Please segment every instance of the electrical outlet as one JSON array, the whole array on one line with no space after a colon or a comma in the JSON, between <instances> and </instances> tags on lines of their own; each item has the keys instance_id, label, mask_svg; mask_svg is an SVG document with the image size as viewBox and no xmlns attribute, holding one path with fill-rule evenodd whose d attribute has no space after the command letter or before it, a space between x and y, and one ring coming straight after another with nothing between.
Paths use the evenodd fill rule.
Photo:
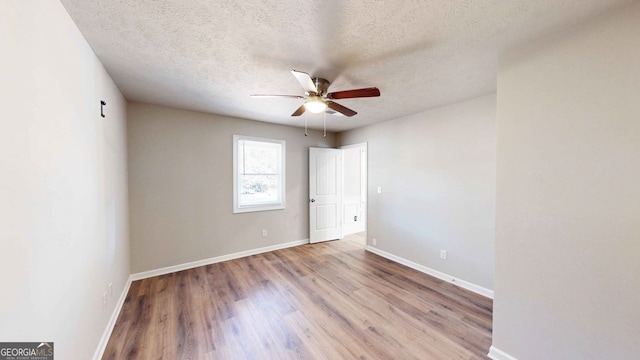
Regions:
<instances>
[{"instance_id":1,"label":"electrical outlet","mask_svg":"<svg viewBox=\"0 0 640 360\"><path fill-rule=\"evenodd\" d=\"M268 231L266 230L262 230L262 236L263 238L268 236Z\"/></svg>"},{"instance_id":2,"label":"electrical outlet","mask_svg":"<svg viewBox=\"0 0 640 360\"><path fill-rule=\"evenodd\" d=\"M440 258L443 259L447 259L447 251L445 250L440 250Z\"/></svg>"},{"instance_id":3,"label":"electrical outlet","mask_svg":"<svg viewBox=\"0 0 640 360\"><path fill-rule=\"evenodd\" d=\"M108 286L109 292L109 297L112 298L113 296L113 284L110 282Z\"/></svg>"},{"instance_id":4,"label":"electrical outlet","mask_svg":"<svg viewBox=\"0 0 640 360\"><path fill-rule=\"evenodd\" d=\"M375 246L377 245L377 240L378 239L374 238L372 240L372 245Z\"/></svg>"}]
</instances>

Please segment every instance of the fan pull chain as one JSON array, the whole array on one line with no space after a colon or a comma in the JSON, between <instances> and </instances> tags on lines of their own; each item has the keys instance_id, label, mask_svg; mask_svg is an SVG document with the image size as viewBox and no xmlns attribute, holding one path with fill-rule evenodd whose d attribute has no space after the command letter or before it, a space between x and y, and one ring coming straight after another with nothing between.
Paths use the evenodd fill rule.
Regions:
<instances>
[{"instance_id":1,"label":"fan pull chain","mask_svg":"<svg viewBox=\"0 0 640 360\"><path fill-rule=\"evenodd\" d=\"M305 120L305 131L304 135L307 136L308 136L307 127L307 115L306 112L304 116Z\"/></svg>"},{"instance_id":2,"label":"fan pull chain","mask_svg":"<svg viewBox=\"0 0 640 360\"><path fill-rule=\"evenodd\" d=\"M326 112L324 112L323 115L323 122L324 134L324 138L326 138Z\"/></svg>"}]
</instances>

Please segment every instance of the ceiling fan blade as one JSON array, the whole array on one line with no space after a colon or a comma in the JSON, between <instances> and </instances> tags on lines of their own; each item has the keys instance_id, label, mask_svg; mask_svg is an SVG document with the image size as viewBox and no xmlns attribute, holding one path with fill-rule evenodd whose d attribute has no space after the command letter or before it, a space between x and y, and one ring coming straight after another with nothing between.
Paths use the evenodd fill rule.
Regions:
<instances>
[{"instance_id":1,"label":"ceiling fan blade","mask_svg":"<svg viewBox=\"0 0 640 360\"><path fill-rule=\"evenodd\" d=\"M343 114L344 115L349 117L353 116L357 114L358 113L354 111L337 103L331 101L327 101L326 103L328 108Z\"/></svg>"},{"instance_id":2,"label":"ceiling fan blade","mask_svg":"<svg viewBox=\"0 0 640 360\"><path fill-rule=\"evenodd\" d=\"M294 70L291 70L292 74L294 75L305 91L310 92L317 93L318 91L312 79L309 74L302 72Z\"/></svg>"},{"instance_id":3,"label":"ceiling fan blade","mask_svg":"<svg viewBox=\"0 0 640 360\"><path fill-rule=\"evenodd\" d=\"M252 94L249 96L254 97L283 97L287 98L304 99L304 97L303 96L295 95L282 95L264 94Z\"/></svg>"},{"instance_id":4,"label":"ceiling fan blade","mask_svg":"<svg viewBox=\"0 0 640 360\"><path fill-rule=\"evenodd\" d=\"M380 96L380 92L378 88L374 87L357 89L341 91L334 92L327 94L327 98L332 99L344 99L353 98L372 97L376 97Z\"/></svg>"},{"instance_id":5,"label":"ceiling fan blade","mask_svg":"<svg viewBox=\"0 0 640 360\"><path fill-rule=\"evenodd\" d=\"M298 116L302 115L305 111L306 110L304 104L300 106L291 116Z\"/></svg>"}]
</instances>

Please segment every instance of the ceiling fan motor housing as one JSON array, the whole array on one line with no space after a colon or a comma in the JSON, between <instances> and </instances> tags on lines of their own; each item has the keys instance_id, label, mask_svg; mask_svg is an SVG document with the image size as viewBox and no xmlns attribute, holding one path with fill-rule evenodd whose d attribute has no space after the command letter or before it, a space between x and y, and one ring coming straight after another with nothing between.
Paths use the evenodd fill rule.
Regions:
<instances>
[{"instance_id":1,"label":"ceiling fan motor housing","mask_svg":"<svg viewBox=\"0 0 640 360\"><path fill-rule=\"evenodd\" d=\"M325 96L327 94L328 90L330 84L328 80L321 78L313 78L312 80L317 90L317 95L321 96Z\"/></svg>"}]
</instances>

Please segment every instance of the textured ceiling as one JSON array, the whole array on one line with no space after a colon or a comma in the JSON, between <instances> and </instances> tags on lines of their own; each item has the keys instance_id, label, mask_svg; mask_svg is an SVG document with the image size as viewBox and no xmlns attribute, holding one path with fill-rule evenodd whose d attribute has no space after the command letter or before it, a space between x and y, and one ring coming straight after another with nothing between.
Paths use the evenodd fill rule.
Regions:
<instances>
[{"instance_id":1,"label":"textured ceiling","mask_svg":"<svg viewBox=\"0 0 640 360\"><path fill-rule=\"evenodd\" d=\"M296 1L208 0L61 0L67 10L126 98L131 100L296 126L304 126L304 117L293 118L289 115L301 104L301 100L277 98L250 98L251 93L305 94L289 70L295 69L328 79L332 83L330 91L377 86L382 94L380 98L349 99L338 102L357 111L358 115L350 118L327 115L327 129L339 131L391 119L493 92L496 88L497 56L505 47L538 37L595 16L608 9L633 2L629 0L359 0ZM322 115L308 115L310 127L322 127Z\"/></svg>"}]
</instances>

